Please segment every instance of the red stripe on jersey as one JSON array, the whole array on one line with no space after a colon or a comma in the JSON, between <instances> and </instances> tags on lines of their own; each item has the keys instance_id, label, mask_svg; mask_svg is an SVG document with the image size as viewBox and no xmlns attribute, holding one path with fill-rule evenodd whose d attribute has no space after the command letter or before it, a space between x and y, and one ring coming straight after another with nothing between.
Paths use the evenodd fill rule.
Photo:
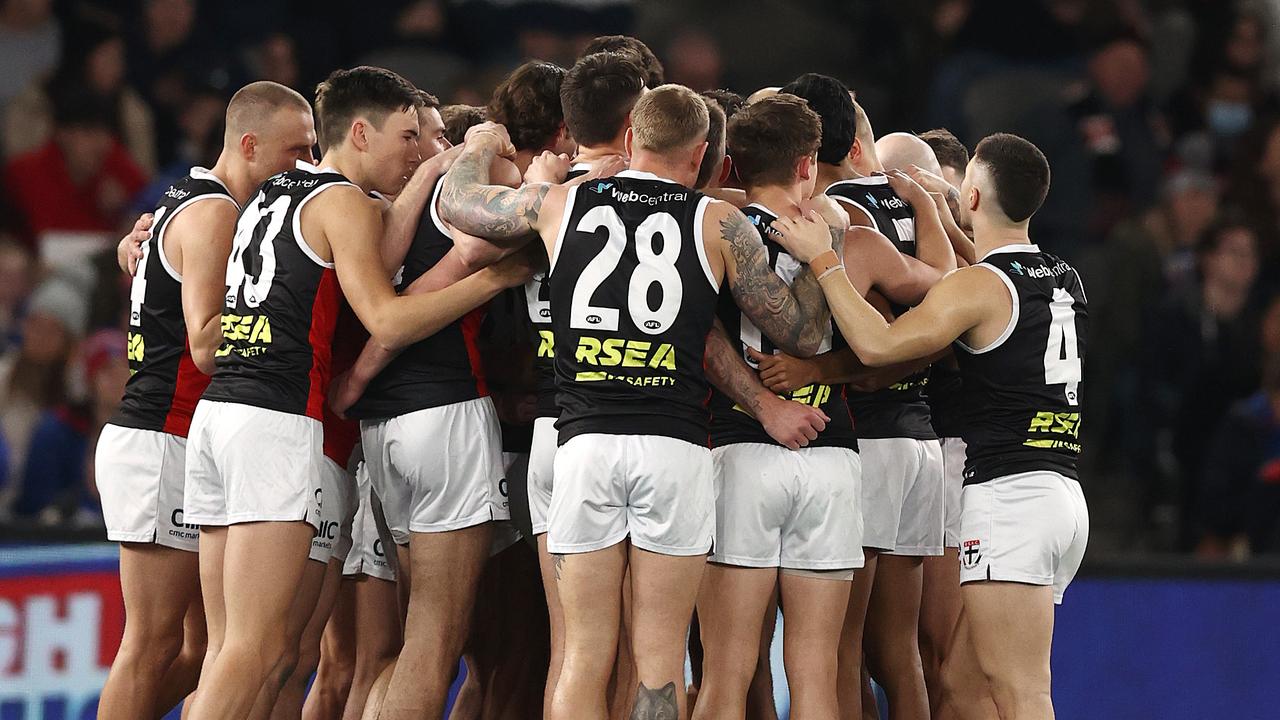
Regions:
<instances>
[{"instance_id":1,"label":"red stripe on jersey","mask_svg":"<svg viewBox=\"0 0 1280 720\"><path fill-rule=\"evenodd\" d=\"M355 363L369 336L344 299L340 299L340 309L333 337L331 373L336 377L349 370ZM324 455L343 468L347 466L355 446L360 440L359 421L342 419L332 412L326 399L323 416Z\"/></svg>"},{"instance_id":2,"label":"red stripe on jersey","mask_svg":"<svg viewBox=\"0 0 1280 720\"><path fill-rule=\"evenodd\" d=\"M460 326L472 373L476 380L476 388L479 397L485 397L489 395L478 344L478 339L480 328L486 313L485 307L480 307L466 314L460 321Z\"/></svg>"},{"instance_id":3,"label":"red stripe on jersey","mask_svg":"<svg viewBox=\"0 0 1280 720\"><path fill-rule=\"evenodd\" d=\"M184 348L178 366L173 397L164 421L163 432L181 437L187 437L195 407L211 379L197 368L191 355L189 343L189 338L184 338Z\"/></svg>"},{"instance_id":4,"label":"red stripe on jersey","mask_svg":"<svg viewBox=\"0 0 1280 720\"><path fill-rule=\"evenodd\" d=\"M323 408L331 377L332 340L337 319L341 294L335 270L327 267L323 272L313 301L311 322L308 339L313 360L309 378L310 382L306 415L323 422Z\"/></svg>"}]
</instances>

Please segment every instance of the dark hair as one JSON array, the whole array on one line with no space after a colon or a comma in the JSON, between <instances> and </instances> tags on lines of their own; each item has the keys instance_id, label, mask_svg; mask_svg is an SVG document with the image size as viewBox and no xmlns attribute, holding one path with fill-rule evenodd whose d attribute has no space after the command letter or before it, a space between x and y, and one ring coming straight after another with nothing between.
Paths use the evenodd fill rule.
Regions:
<instances>
[{"instance_id":1,"label":"dark hair","mask_svg":"<svg viewBox=\"0 0 1280 720\"><path fill-rule=\"evenodd\" d=\"M59 127L70 127L103 129L115 133L119 131L117 105L114 99L101 96L78 84L69 84L51 88L51 100L55 124Z\"/></svg>"},{"instance_id":2,"label":"dark hair","mask_svg":"<svg viewBox=\"0 0 1280 720\"><path fill-rule=\"evenodd\" d=\"M351 124L357 116L364 114L375 126L381 126L390 113L418 107L422 102L418 89L401 76L387 69L368 66L360 66L351 69L334 71L317 86L315 104L321 147L325 149L342 143Z\"/></svg>"},{"instance_id":3,"label":"dark hair","mask_svg":"<svg viewBox=\"0 0 1280 720\"><path fill-rule=\"evenodd\" d=\"M585 56L577 61L565 76L560 92L564 121L572 137L580 144L590 146L609 142L616 138L624 127L627 117L644 89L644 74L640 66L628 56L620 53L604 52Z\"/></svg>"},{"instance_id":4,"label":"dark hair","mask_svg":"<svg viewBox=\"0 0 1280 720\"><path fill-rule=\"evenodd\" d=\"M1034 144L1018 136L1006 133L996 133L983 139L975 149L974 159L984 165L990 175L996 195L996 202L1010 220L1018 223L1026 221L1039 209L1047 194L1050 183L1050 169L1046 157Z\"/></svg>"},{"instance_id":5,"label":"dark hair","mask_svg":"<svg viewBox=\"0 0 1280 720\"><path fill-rule=\"evenodd\" d=\"M487 117L485 108L470 105L457 104L441 107L440 112L445 128L445 136L452 145L462 145L467 129L486 121Z\"/></svg>"},{"instance_id":6,"label":"dark hair","mask_svg":"<svg viewBox=\"0 0 1280 720\"><path fill-rule=\"evenodd\" d=\"M539 151L545 149L552 143L564 120L560 97L560 90L566 71L555 64L539 61L531 61L522 65L509 74L494 91L487 108L488 115L492 120L505 126L516 149Z\"/></svg>"},{"instance_id":7,"label":"dark hair","mask_svg":"<svg viewBox=\"0 0 1280 720\"><path fill-rule=\"evenodd\" d=\"M944 128L937 128L920 134L919 138L923 140L932 148L939 163L942 167L949 167L964 175L970 158L968 150L962 142L950 131Z\"/></svg>"},{"instance_id":8,"label":"dark hair","mask_svg":"<svg viewBox=\"0 0 1280 720\"><path fill-rule=\"evenodd\" d=\"M634 37L623 35L597 36L587 45L579 56L579 59L600 52L615 52L632 55L643 71L645 78L645 86L652 89L665 83L664 67L657 57L645 43Z\"/></svg>"},{"instance_id":9,"label":"dark hair","mask_svg":"<svg viewBox=\"0 0 1280 720\"><path fill-rule=\"evenodd\" d=\"M713 89L702 93L703 97L715 100L723 109L727 119L734 117L747 103L745 97L733 91L726 89Z\"/></svg>"},{"instance_id":10,"label":"dark hair","mask_svg":"<svg viewBox=\"0 0 1280 720\"><path fill-rule=\"evenodd\" d=\"M697 188L707 188L722 168L726 150L726 128L727 120L725 111L716 100L703 92L702 96L708 111L708 129L706 138L708 145L702 160L695 186Z\"/></svg>"},{"instance_id":11,"label":"dark hair","mask_svg":"<svg viewBox=\"0 0 1280 720\"><path fill-rule=\"evenodd\" d=\"M439 108L441 105L439 99L431 93L420 89L417 92L419 100L418 107L425 109Z\"/></svg>"},{"instance_id":12,"label":"dark hair","mask_svg":"<svg viewBox=\"0 0 1280 720\"><path fill-rule=\"evenodd\" d=\"M818 149L822 135L822 124L818 114L808 107L805 101L791 95L779 94L748 105L729 122L729 147L739 178L746 187L774 184L788 184L792 181L794 164L799 158L810 155Z\"/></svg>"},{"instance_id":13,"label":"dark hair","mask_svg":"<svg viewBox=\"0 0 1280 720\"><path fill-rule=\"evenodd\" d=\"M857 114L848 89L843 83L834 77L813 73L807 73L798 77L778 91L800 97L807 101L810 108L820 116L822 127L822 138L818 153L818 161L829 164L839 164L848 153L856 137L857 125Z\"/></svg>"}]
</instances>

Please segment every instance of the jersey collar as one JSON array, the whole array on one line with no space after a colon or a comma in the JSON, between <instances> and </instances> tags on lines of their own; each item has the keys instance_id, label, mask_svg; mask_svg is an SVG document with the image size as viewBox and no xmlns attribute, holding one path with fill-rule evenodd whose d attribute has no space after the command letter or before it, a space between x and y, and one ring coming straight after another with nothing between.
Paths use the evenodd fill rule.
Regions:
<instances>
[{"instance_id":1,"label":"jersey collar","mask_svg":"<svg viewBox=\"0 0 1280 720\"><path fill-rule=\"evenodd\" d=\"M331 167L326 167L322 168L303 160L296 160L296 168L303 171L314 174L327 173L340 174L337 170Z\"/></svg>"},{"instance_id":2,"label":"jersey collar","mask_svg":"<svg viewBox=\"0 0 1280 720\"><path fill-rule=\"evenodd\" d=\"M676 181L666 178L657 175L646 171L642 171L631 169L627 169L617 173L614 177L621 177L637 179L653 180L663 182L680 185Z\"/></svg>"},{"instance_id":3,"label":"jersey collar","mask_svg":"<svg viewBox=\"0 0 1280 720\"><path fill-rule=\"evenodd\" d=\"M995 248L982 257L982 261L994 255L1009 253L1037 253L1041 252L1037 244L1012 244Z\"/></svg>"},{"instance_id":4,"label":"jersey collar","mask_svg":"<svg viewBox=\"0 0 1280 720\"><path fill-rule=\"evenodd\" d=\"M745 207L753 207L758 209L776 218L780 218L780 215L761 203L757 202L752 202Z\"/></svg>"}]
</instances>

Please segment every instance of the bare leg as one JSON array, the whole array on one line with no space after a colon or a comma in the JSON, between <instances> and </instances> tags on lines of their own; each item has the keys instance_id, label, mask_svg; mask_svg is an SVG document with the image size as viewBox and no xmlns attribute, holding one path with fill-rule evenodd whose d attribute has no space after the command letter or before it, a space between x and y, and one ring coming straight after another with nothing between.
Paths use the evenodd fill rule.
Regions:
<instances>
[{"instance_id":1,"label":"bare leg","mask_svg":"<svg viewBox=\"0 0 1280 720\"><path fill-rule=\"evenodd\" d=\"M402 644L402 634L399 610L399 594L395 583L363 575L355 581L355 667L351 687L343 714L343 720L361 720L369 701L371 690L381 674L392 666ZM385 681L381 692L385 693Z\"/></svg>"},{"instance_id":2,"label":"bare leg","mask_svg":"<svg viewBox=\"0 0 1280 720\"><path fill-rule=\"evenodd\" d=\"M703 676L698 695L700 700L692 715L693 720L743 719L746 715L748 690L757 669L762 627L778 576L777 568L749 568L710 563L706 567L698 596L697 604L703 651Z\"/></svg>"},{"instance_id":3,"label":"bare leg","mask_svg":"<svg viewBox=\"0 0 1280 720\"><path fill-rule=\"evenodd\" d=\"M1052 586L1036 586L1017 583L988 581L967 584L961 588L971 641L980 667L988 680L1001 720L1053 720L1054 714L1051 698L1050 658L1054 616L1053 591Z\"/></svg>"},{"instance_id":4,"label":"bare leg","mask_svg":"<svg viewBox=\"0 0 1280 720\"><path fill-rule=\"evenodd\" d=\"M552 698L560 673L564 650L564 620L559 591L551 556L547 549L547 534L543 533L537 536L538 555L542 581L547 603L550 626L550 659L543 703L543 716L549 718Z\"/></svg>"},{"instance_id":5,"label":"bare leg","mask_svg":"<svg viewBox=\"0 0 1280 720\"><path fill-rule=\"evenodd\" d=\"M303 707L302 720L340 720L352 686L355 668L356 628L355 601L355 582L340 577L337 596L324 628L320 642L320 656L315 681Z\"/></svg>"},{"instance_id":6,"label":"bare leg","mask_svg":"<svg viewBox=\"0 0 1280 720\"><path fill-rule=\"evenodd\" d=\"M200 673L200 681L195 691L184 702L181 719L188 720L222 646L225 637L226 619L223 585L223 569L228 527L204 526L200 530L199 553L200 587L207 634L207 646Z\"/></svg>"},{"instance_id":7,"label":"bare leg","mask_svg":"<svg viewBox=\"0 0 1280 720\"><path fill-rule=\"evenodd\" d=\"M779 578L785 611L784 658L791 698L791 717L795 720L814 720L838 717L837 676L839 643L851 592L851 582L794 575L783 572Z\"/></svg>"},{"instance_id":8,"label":"bare leg","mask_svg":"<svg viewBox=\"0 0 1280 720\"><path fill-rule=\"evenodd\" d=\"M920 634L919 647L932 714L935 718L942 706L945 690L941 675L943 663L953 635L960 612L959 560L957 548L945 548L943 556L923 558L923 584L919 628Z\"/></svg>"},{"instance_id":9,"label":"bare leg","mask_svg":"<svg viewBox=\"0 0 1280 720\"><path fill-rule=\"evenodd\" d=\"M607 716L606 690L617 653L619 625L621 621L621 588L627 563L628 543L624 541L608 548L588 553L553 556L564 620L564 654L548 720L574 720L603 718Z\"/></svg>"},{"instance_id":10,"label":"bare leg","mask_svg":"<svg viewBox=\"0 0 1280 720\"><path fill-rule=\"evenodd\" d=\"M199 560L195 553L148 543L122 543L120 547L120 575L126 615L124 635L100 699L98 717L111 719L154 718L168 711L174 703L164 707L162 697L166 695L163 679L179 656L184 644L184 618L190 605L199 595ZM184 695L192 689L194 678L187 677Z\"/></svg>"},{"instance_id":11,"label":"bare leg","mask_svg":"<svg viewBox=\"0 0 1280 720\"><path fill-rule=\"evenodd\" d=\"M962 609L943 668L943 680L946 685L943 705L935 716L936 720L994 720L1000 717L992 697L987 677L982 671L972 642L967 613Z\"/></svg>"},{"instance_id":12,"label":"bare leg","mask_svg":"<svg viewBox=\"0 0 1280 720\"><path fill-rule=\"evenodd\" d=\"M759 656L757 660L755 671L747 695L747 720L778 720L777 710L775 701L771 661L771 653L778 613L778 594L776 585L770 595L770 601L762 619Z\"/></svg>"},{"instance_id":13,"label":"bare leg","mask_svg":"<svg viewBox=\"0 0 1280 720\"><path fill-rule=\"evenodd\" d=\"M449 715L449 720L479 720L483 708L484 694L476 663L470 655L464 653L462 661L466 668L466 674L462 685L457 694Z\"/></svg>"},{"instance_id":14,"label":"bare leg","mask_svg":"<svg viewBox=\"0 0 1280 720\"><path fill-rule=\"evenodd\" d=\"M684 717L686 697L683 684L686 635L706 562L705 555L679 557L650 552L632 547L629 554L634 606L631 636L639 687L631 716L632 720L653 720ZM758 635L752 634L751 645L757 647ZM755 618L762 617L763 608L758 608Z\"/></svg>"},{"instance_id":15,"label":"bare leg","mask_svg":"<svg viewBox=\"0 0 1280 720\"><path fill-rule=\"evenodd\" d=\"M630 640L630 629L634 610L631 582L630 568L624 574L622 589L622 612L619 630L618 649L610 684L609 707L609 717L613 720L627 720L631 714L631 708L637 689L637 684L634 655Z\"/></svg>"},{"instance_id":16,"label":"bare leg","mask_svg":"<svg viewBox=\"0 0 1280 720\"><path fill-rule=\"evenodd\" d=\"M863 638L869 603L875 580L878 554L872 549L864 548L865 566L855 574L840 642L838 673L838 694L841 720L863 720L864 698L862 690L863 686L864 663Z\"/></svg>"},{"instance_id":17,"label":"bare leg","mask_svg":"<svg viewBox=\"0 0 1280 720\"><path fill-rule=\"evenodd\" d=\"M312 561L308 561L303 572L302 580L296 591L285 621L285 643L284 650L263 683L252 709L248 716L249 720L264 720L271 717L281 690L297 665L299 658L299 648L305 628L314 610L325 579L327 565Z\"/></svg>"},{"instance_id":18,"label":"bare leg","mask_svg":"<svg viewBox=\"0 0 1280 720\"><path fill-rule=\"evenodd\" d=\"M223 575L223 600L226 611L225 639L194 703L191 713L192 720L240 720L247 716L270 672L287 650L286 631L289 611L297 594L314 530L306 522L256 522L230 526L227 530ZM264 554L264 548L271 548L270 554Z\"/></svg>"},{"instance_id":19,"label":"bare leg","mask_svg":"<svg viewBox=\"0 0 1280 720\"><path fill-rule=\"evenodd\" d=\"M294 662L291 668L281 667L292 670L284 677L270 715L273 720L296 720L302 716L307 684L320 665L321 638L337 597L341 582L342 562L332 558L324 567L321 586L309 614L303 614L307 619L300 635ZM326 717L339 717L341 701L331 704ZM318 695L326 692L317 676L316 684L313 688L313 694Z\"/></svg>"},{"instance_id":20,"label":"bare leg","mask_svg":"<svg viewBox=\"0 0 1280 720\"><path fill-rule=\"evenodd\" d=\"M488 556L491 531L489 523L448 532L412 534L409 553L412 582L404 645L391 678L380 716L385 720L417 720L442 717L449 688L454 678L468 633L477 584Z\"/></svg>"},{"instance_id":21,"label":"bare leg","mask_svg":"<svg viewBox=\"0 0 1280 720\"><path fill-rule=\"evenodd\" d=\"M865 646L870 673L884 688L888 697L890 720L929 720L928 698L920 658L918 629L922 578L922 558L881 554L878 559L875 582L869 607Z\"/></svg>"}]
</instances>

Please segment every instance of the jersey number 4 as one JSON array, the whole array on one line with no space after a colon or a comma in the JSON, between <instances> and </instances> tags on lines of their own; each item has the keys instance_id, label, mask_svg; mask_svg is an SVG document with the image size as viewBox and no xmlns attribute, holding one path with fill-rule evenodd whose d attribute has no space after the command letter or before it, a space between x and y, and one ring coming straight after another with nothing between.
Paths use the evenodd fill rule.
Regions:
<instances>
[{"instance_id":1,"label":"jersey number 4","mask_svg":"<svg viewBox=\"0 0 1280 720\"><path fill-rule=\"evenodd\" d=\"M246 207L238 221L226 275L227 294L226 305L230 308L237 307L237 300L242 298L247 308L256 308L266 299L276 275L275 238L283 227L292 199L289 195L281 195L267 207L263 207L264 195L260 193L253 203Z\"/></svg>"},{"instance_id":2,"label":"jersey number 4","mask_svg":"<svg viewBox=\"0 0 1280 720\"><path fill-rule=\"evenodd\" d=\"M1049 308L1051 313L1051 322L1044 359L1046 385L1065 385L1065 394L1067 402L1071 405L1077 405L1079 401L1079 386L1082 374L1075 320L1074 299L1067 290L1055 287Z\"/></svg>"},{"instance_id":3,"label":"jersey number 4","mask_svg":"<svg viewBox=\"0 0 1280 720\"><path fill-rule=\"evenodd\" d=\"M646 217L635 230L635 247L638 263L628 283L627 309L635 326L649 335L657 335L671 327L681 308L683 286L676 263L680 255L682 240L679 224L670 213L659 212ZM573 290L570 311L570 326L576 329L599 329L616 332L619 326L619 309L591 304L597 291L615 271L621 262L627 243L627 230L614 207L601 205L593 208L584 214L576 229L580 232L591 234L603 227L608 231L604 247L584 268ZM661 300L655 309L649 302L649 292L655 282L661 289ZM662 250L656 253L654 239L659 234L662 238Z\"/></svg>"}]
</instances>

